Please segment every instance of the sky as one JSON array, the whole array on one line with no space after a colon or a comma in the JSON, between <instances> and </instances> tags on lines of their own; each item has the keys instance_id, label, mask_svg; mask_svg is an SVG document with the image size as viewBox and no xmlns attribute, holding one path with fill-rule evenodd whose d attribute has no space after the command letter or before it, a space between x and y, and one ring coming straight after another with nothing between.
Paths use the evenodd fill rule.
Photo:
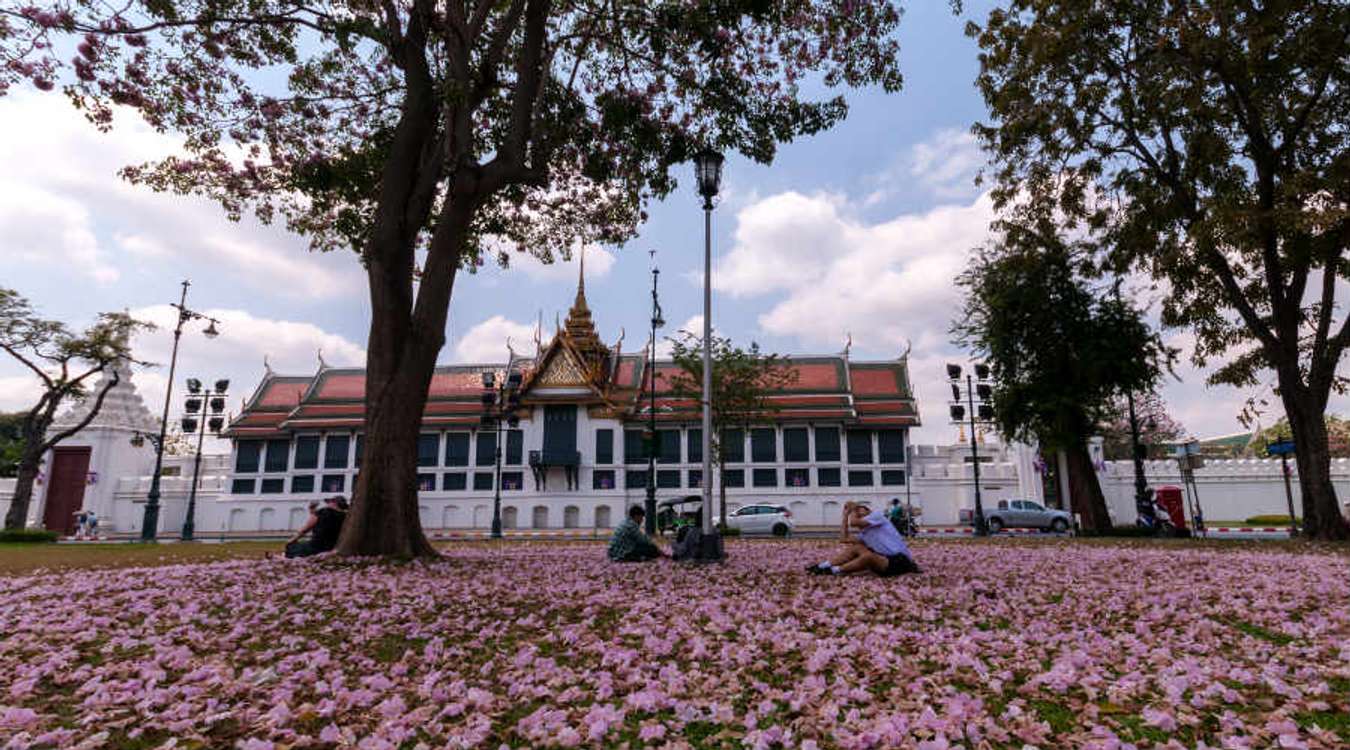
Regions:
<instances>
[{"instance_id":1,"label":"sky","mask_svg":"<svg viewBox=\"0 0 1350 750\"><path fill-rule=\"evenodd\" d=\"M913 438L922 444L955 442L958 429L948 423L944 363L966 361L948 332L962 300L954 284L971 249L986 239L993 208L974 178L985 161L969 129L987 114L973 83L978 67L975 45L961 31L968 18L981 19L990 3L967 1L964 16L953 16L947 4L908 2L899 34L905 85L897 95L874 89L851 92L849 118L833 130L784 145L771 166L729 156L714 217L713 324L720 334L785 355L838 354L850 339L853 360L908 358L923 423ZM363 364L369 308L362 271L351 253L312 254L304 239L248 218L230 223L215 203L161 194L119 180L117 168L173 153L177 143L124 114L109 133L99 133L60 96L15 89L0 100L0 282L25 294L44 315L83 327L100 311L125 309L161 327L135 341L135 356L159 366L138 369L134 381L155 414L162 408L179 284L190 279L188 306L220 320L221 337L209 340L191 323L182 338L177 378L231 379L233 412L258 384L267 365L282 374L313 374L321 359L333 367ZM629 244L587 251L586 293L602 339L631 353L647 345L652 263L660 268L660 300L668 323L661 336L701 327L702 214L690 167L677 192L650 207L650 219ZM518 352L531 349L536 321L543 318L546 337L571 303L577 283L576 261L546 265L520 254L507 270L493 267L456 279L443 362L504 362L508 339ZM1183 362L1161 391L1174 416L1196 437L1240 431L1236 416L1247 398L1269 390L1204 386L1205 373L1187 363L1191 338L1187 331L1166 331L1166 339L1183 350ZM0 411L28 408L39 396L37 380L11 360L0 361ZM1344 398L1333 398L1332 411L1344 411Z\"/></svg>"}]
</instances>

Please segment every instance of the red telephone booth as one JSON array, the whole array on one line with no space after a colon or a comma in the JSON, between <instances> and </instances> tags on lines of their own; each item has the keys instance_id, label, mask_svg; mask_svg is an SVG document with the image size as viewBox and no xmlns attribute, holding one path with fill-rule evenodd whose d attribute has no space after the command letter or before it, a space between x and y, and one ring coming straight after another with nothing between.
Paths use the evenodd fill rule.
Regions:
<instances>
[{"instance_id":1,"label":"red telephone booth","mask_svg":"<svg viewBox=\"0 0 1350 750\"><path fill-rule=\"evenodd\" d=\"M1184 531L1187 527L1184 511L1183 493L1181 488L1173 485L1167 485L1157 488L1155 497L1157 505L1167 513L1174 528Z\"/></svg>"}]
</instances>

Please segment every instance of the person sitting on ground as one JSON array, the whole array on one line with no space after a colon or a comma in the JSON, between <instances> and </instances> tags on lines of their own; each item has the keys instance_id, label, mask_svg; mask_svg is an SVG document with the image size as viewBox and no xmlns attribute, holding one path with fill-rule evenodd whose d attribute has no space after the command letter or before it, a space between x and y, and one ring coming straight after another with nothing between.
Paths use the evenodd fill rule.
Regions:
<instances>
[{"instance_id":1,"label":"person sitting on ground","mask_svg":"<svg viewBox=\"0 0 1350 750\"><path fill-rule=\"evenodd\" d=\"M871 512L867 505L850 501L845 503L841 525L841 540L846 546L834 558L806 567L809 573L825 575L845 575L858 572L871 571L882 577L888 577L920 572L904 539L881 511ZM851 523L857 530L856 536L850 537L849 530Z\"/></svg>"},{"instance_id":2,"label":"person sitting on ground","mask_svg":"<svg viewBox=\"0 0 1350 750\"><path fill-rule=\"evenodd\" d=\"M608 547L608 556L611 561L620 562L641 562L663 557L663 551L640 529L646 513L642 506L636 505L630 508L626 519L615 528Z\"/></svg>"},{"instance_id":3,"label":"person sitting on ground","mask_svg":"<svg viewBox=\"0 0 1350 750\"><path fill-rule=\"evenodd\" d=\"M324 498L323 506L312 512L309 519L285 545L285 558L307 557L330 551L336 546L346 514L340 510L341 497ZM306 534L310 534L310 539L304 542L300 541Z\"/></svg>"}]
</instances>

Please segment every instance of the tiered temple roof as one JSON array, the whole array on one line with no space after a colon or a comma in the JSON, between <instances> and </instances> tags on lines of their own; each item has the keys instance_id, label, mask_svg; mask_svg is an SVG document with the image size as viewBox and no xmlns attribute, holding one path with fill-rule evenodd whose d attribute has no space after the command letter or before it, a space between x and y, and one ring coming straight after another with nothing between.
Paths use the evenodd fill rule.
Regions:
<instances>
[{"instance_id":1,"label":"tiered temple roof","mask_svg":"<svg viewBox=\"0 0 1350 750\"><path fill-rule=\"evenodd\" d=\"M532 358L513 356L503 364L438 366L431 382L422 425L429 428L472 428L481 422L482 373L491 372L500 377L512 371L522 372L522 404L575 403L587 407L595 417L634 421L648 419L654 380L657 422L668 424L700 422L698 400L674 394L671 383L680 370L673 361L656 361L654 370L645 354L623 354L618 346L606 347L596 332L585 296L583 269L573 306L549 345ZM887 427L917 426L920 422L907 371L907 358L874 362L853 362L846 355L789 357L787 363L797 375L789 385L768 395L776 422L838 421L849 425ZM361 428L364 417L365 373L363 369L323 367L313 376L279 376L269 371L227 433L238 438L278 436L300 431Z\"/></svg>"}]
</instances>

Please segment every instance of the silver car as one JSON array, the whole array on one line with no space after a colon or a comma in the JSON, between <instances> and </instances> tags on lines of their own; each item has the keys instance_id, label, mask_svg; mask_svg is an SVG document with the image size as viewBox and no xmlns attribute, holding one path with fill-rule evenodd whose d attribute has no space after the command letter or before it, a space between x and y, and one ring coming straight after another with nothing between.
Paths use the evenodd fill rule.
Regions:
<instances>
[{"instance_id":1,"label":"silver car","mask_svg":"<svg viewBox=\"0 0 1350 750\"><path fill-rule=\"evenodd\" d=\"M1029 500L1000 500L997 508L986 513L986 522L991 533L996 533L1005 528L1036 528L1059 532L1067 531L1072 525L1072 518L1067 512L1047 508L1037 502Z\"/></svg>"},{"instance_id":2,"label":"silver car","mask_svg":"<svg viewBox=\"0 0 1350 750\"><path fill-rule=\"evenodd\" d=\"M776 536L786 536L793 530L794 524L790 510L783 506L770 504L752 504L737 509L728 515L728 527L739 529L742 534L772 534Z\"/></svg>"}]
</instances>

